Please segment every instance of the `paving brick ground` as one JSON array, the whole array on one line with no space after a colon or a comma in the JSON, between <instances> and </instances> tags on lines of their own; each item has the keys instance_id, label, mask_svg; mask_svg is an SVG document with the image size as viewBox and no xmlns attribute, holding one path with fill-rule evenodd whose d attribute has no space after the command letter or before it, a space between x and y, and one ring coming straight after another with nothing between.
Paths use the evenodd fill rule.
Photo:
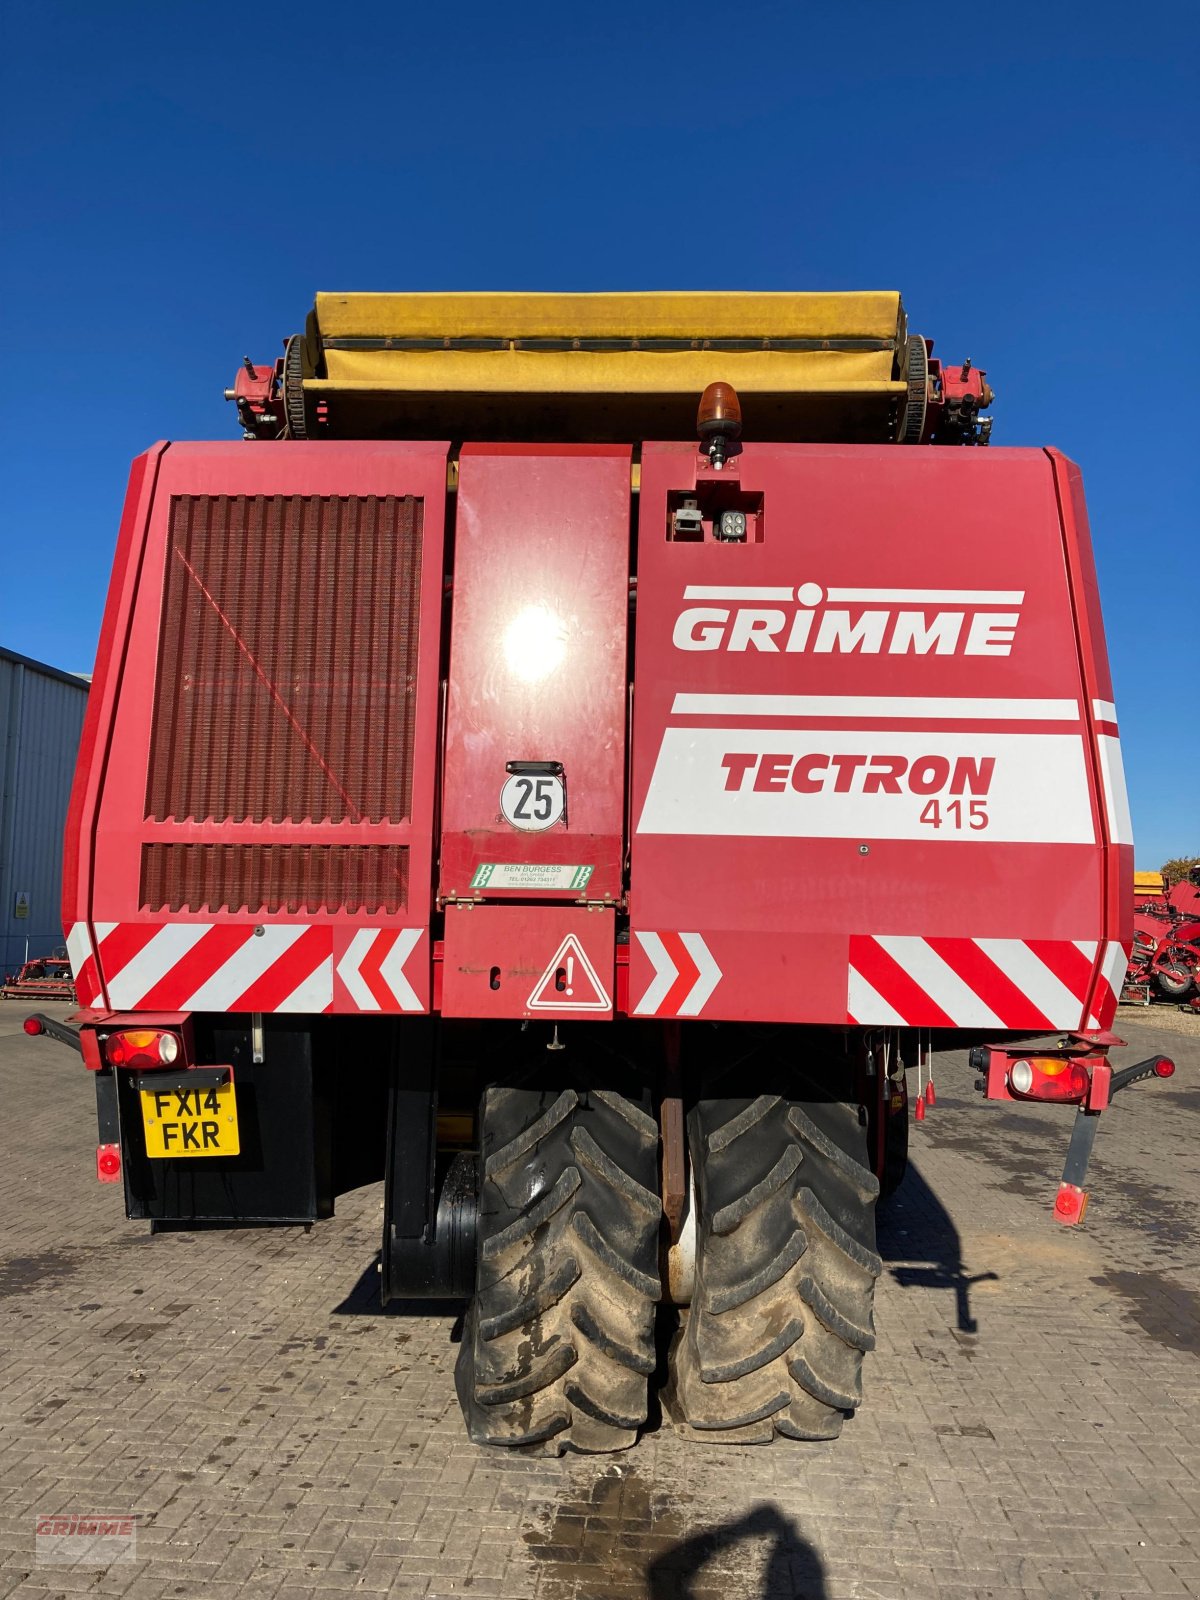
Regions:
<instances>
[{"instance_id":1,"label":"paving brick ground","mask_svg":"<svg viewBox=\"0 0 1200 1600\"><path fill-rule=\"evenodd\" d=\"M1105 1119L1096 1150L1092 1206L1082 1230L1061 1230L1049 1214L1071 1114L981 1104L962 1056L937 1063L938 1107L914 1134L915 1167L880 1228L886 1270L876 1306L881 1348L869 1362L866 1404L836 1445L722 1449L685 1444L663 1427L622 1457L527 1461L476 1450L463 1438L452 1383L457 1314L381 1315L373 1293L380 1191L368 1189L340 1201L337 1218L314 1229L151 1235L121 1217L117 1193L94 1184L91 1084L68 1051L21 1036L17 1007L0 1006L0 1594L293 1599L328 1595L507 1596L525 1600L740 1600L744 1597L1114 1597L1200 1593L1200 1030L1157 1032L1154 1014L1121 1014L1136 1057L1161 1046L1180 1062L1174 1081L1131 1090ZM138 1559L103 1570L38 1567L32 1546L35 1513L135 1512Z\"/></svg>"}]
</instances>

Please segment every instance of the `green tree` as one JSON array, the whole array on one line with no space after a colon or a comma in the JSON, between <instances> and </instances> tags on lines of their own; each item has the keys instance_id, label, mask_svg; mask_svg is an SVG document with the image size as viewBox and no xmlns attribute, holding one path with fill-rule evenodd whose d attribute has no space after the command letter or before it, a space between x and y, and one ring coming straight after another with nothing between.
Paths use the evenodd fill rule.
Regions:
<instances>
[{"instance_id":1,"label":"green tree","mask_svg":"<svg viewBox=\"0 0 1200 1600\"><path fill-rule=\"evenodd\" d=\"M1191 868L1200 864L1200 856L1173 858L1164 863L1160 869L1168 889L1179 881L1186 879Z\"/></svg>"}]
</instances>

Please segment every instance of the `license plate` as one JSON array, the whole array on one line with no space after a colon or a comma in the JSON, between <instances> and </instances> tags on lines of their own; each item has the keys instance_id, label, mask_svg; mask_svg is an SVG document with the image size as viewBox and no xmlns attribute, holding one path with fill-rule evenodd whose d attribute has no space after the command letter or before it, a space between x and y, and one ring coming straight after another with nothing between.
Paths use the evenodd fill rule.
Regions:
<instances>
[{"instance_id":1,"label":"license plate","mask_svg":"<svg viewBox=\"0 0 1200 1600\"><path fill-rule=\"evenodd\" d=\"M218 1086L153 1089L141 1088L140 1095L147 1155L152 1158L214 1156L234 1156L240 1153L239 1135L234 1084L228 1082Z\"/></svg>"}]
</instances>

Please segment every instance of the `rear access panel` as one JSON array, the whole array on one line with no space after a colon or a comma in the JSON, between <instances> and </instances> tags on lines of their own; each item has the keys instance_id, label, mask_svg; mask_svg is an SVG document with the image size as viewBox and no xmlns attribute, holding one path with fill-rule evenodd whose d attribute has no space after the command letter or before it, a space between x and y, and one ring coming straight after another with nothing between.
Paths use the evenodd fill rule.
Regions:
<instances>
[{"instance_id":1,"label":"rear access panel","mask_svg":"<svg viewBox=\"0 0 1200 1600\"><path fill-rule=\"evenodd\" d=\"M646 446L641 482L632 782L630 1008L639 1015L1000 1029L1093 1028L1111 1021L1124 958L1120 900L1109 893L1128 854L1110 685L1087 575L1086 525L1063 512L1059 459L1035 450L937 450L750 444L718 476L687 446Z\"/></svg>"},{"instance_id":2,"label":"rear access panel","mask_svg":"<svg viewBox=\"0 0 1200 1600\"><path fill-rule=\"evenodd\" d=\"M443 899L619 903L622 893L631 450L626 447L468 445L462 451L459 478L443 789L440 891Z\"/></svg>"},{"instance_id":3,"label":"rear access panel","mask_svg":"<svg viewBox=\"0 0 1200 1600\"><path fill-rule=\"evenodd\" d=\"M558 1020L610 1020L613 1013L614 975L614 915L606 910L554 905L517 905L475 906L467 904L447 910L443 966L442 1011L447 1017L501 1017Z\"/></svg>"}]
</instances>

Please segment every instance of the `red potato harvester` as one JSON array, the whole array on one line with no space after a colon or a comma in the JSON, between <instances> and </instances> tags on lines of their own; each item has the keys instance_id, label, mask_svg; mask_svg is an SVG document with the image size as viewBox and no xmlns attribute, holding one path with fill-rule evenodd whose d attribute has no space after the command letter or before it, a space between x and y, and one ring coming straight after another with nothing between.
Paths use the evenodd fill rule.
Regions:
<instances>
[{"instance_id":1,"label":"red potato harvester","mask_svg":"<svg viewBox=\"0 0 1200 1600\"><path fill-rule=\"evenodd\" d=\"M128 1216L157 1220L312 1222L355 1185L384 1180L383 1299L460 1296L469 1301L456 1378L467 1430L481 1444L600 1452L632 1444L647 1417L659 1304L690 1307L671 1355L666 1412L686 1435L715 1442L832 1438L859 1403L876 1276L875 1200L902 1179L908 1135L907 1069L918 1071L917 1116L935 1100L923 1077L931 1049L970 1048L985 1095L1079 1108L1056 1216L1081 1220L1087 1151L1114 1090L1173 1070L1163 1057L1114 1074L1111 1027L1132 943L1132 843L1080 473L1055 450L989 448L991 391L980 368L942 365L909 329L898 294L323 295L275 364L244 363L231 390L243 442L157 444L133 464L68 826L64 913L80 1007L75 1027L29 1021L77 1046L97 1085L99 1178L122 1186Z\"/></svg>"}]
</instances>

